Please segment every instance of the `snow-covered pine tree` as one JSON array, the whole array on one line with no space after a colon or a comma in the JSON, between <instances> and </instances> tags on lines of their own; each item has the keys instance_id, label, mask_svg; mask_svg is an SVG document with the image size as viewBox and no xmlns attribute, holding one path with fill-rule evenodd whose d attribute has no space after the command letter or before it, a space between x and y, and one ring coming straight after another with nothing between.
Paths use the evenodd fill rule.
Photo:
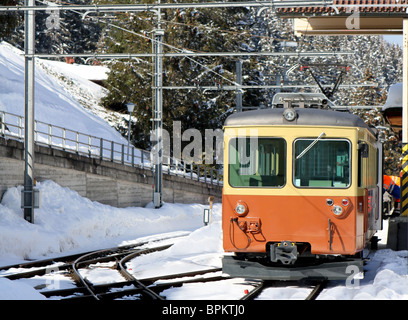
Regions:
<instances>
[{"instance_id":1,"label":"snow-covered pine tree","mask_svg":"<svg viewBox=\"0 0 408 320\"><path fill-rule=\"evenodd\" d=\"M76 53L93 52L97 49L97 44L100 38L102 29L100 24L91 19L82 19L82 12L78 12L74 10L50 10L44 11L36 11L35 17L36 25L36 53ZM23 17L17 20L14 32L4 39L17 47L23 50L24 46L24 28ZM65 0L63 4L92 4L94 0ZM25 4L23 0L2 0L5 1L12 1L21 5ZM87 59L77 59L77 63L85 63ZM50 2L52 8L52 3L58 3L62 1L57 0ZM41 0L39 4L46 4L49 2Z\"/></svg>"},{"instance_id":2,"label":"snow-covered pine tree","mask_svg":"<svg viewBox=\"0 0 408 320\"><path fill-rule=\"evenodd\" d=\"M163 90L163 126L171 134L174 121L181 121L183 131L189 128L195 128L199 130L211 129L220 128L225 117L224 113L235 105L235 92L219 90L209 91L200 90L199 86L215 86L223 84L233 84L235 80L235 60L227 57L174 57L164 59L163 86L198 86L195 90ZM244 42L248 41L247 23L236 23L245 20L247 9L212 9L192 9L162 10L161 26L164 30L164 52L179 52L185 50L196 52L202 51L207 52L237 51L242 49ZM125 110L125 103L131 101L136 104L134 113L141 131L132 133L140 140L135 141L138 146L149 147L149 132L151 128L152 106L152 59L139 59L115 61L111 63L111 71L107 83L110 94L102 101L106 106L117 109ZM152 44L150 40L157 25L157 17L152 13L131 13L127 14L117 14L115 24L129 31L110 26L107 30L104 49L108 52L141 52L148 53L152 52Z\"/></svg>"},{"instance_id":3,"label":"snow-covered pine tree","mask_svg":"<svg viewBox=\"0 0 408 320\"><path fill-rule=\"evenodd\" d=\"M258 58L242 57L244 84L260 85L291 84L316 84L308 73L300 71L299 65L311 63L336 63L350 65L350 70L343 79L345 84L364 83L367 69L373 75L369 80L378 84L378 88L342 89L335 93L332 101L339 105L377 105L382 103L389 86L402 80L402 51L400 47L388 43L378 36L295 36L290 20L280 20L270 9L261 11L255 9L196 9L162 10L162 27L165 31L165 43L180 49L195 51L266 51L270 52L339 51L354 51L353 55L330 58L271 57ZM59 11L59 29L50 29L46 22L51 12L36 13L36 51L42 53L118 52L151 53L151 40L157 17L152 13L119 13L113 16L99 15L99 19L83 19L79 13ZM107 84L110 93L103 102L105 106L127 113L124 104L129 101L136 103L137 129L135 124L133 134L138 145L144 147L149 146L147 137L151 127L150 119L152 114L152 59L114 60L109 64L111 71ZM190 127L204 128L220 128L228 110L235 109L235 92L217 91L196 90L165 90L164 95L165 128L171 132L172 120L181 120L184 130ZM235 59L226 57L200 58L167 58L164 62L164 85L198 85L231 84L235 79ZM9 16L0 15L2 32L15 30L4 39L23 48L23 20L21 14ZM243 92L243 106L269 106L276 89L254 89ZM332 84L339 72L334 68L327 68L316 73L321 83ZM82 4L99 3L130 3L130 0L67 0L68 3ZM2 0L5 5L14 4L17 0ZM126 136L127 128L117 125ZM129 29L130 33L119 29L113 25ZM167 53L175 49L165 46ZM301 89L307 91L319 91L319 89ZM364 117L367 121L378 117Z\"/></svg>"},{"instance_id":4,"label":"snow-covered pine tree","mask_svg":"<svg viewBox=\"0 0 408 320\"><path fill-rule=\"evenodd\" d=\"M20 22L22 17L18 14L14 12L1 12L0 15L0 40L7 36L10 36L13 32L16 27ZM18 4L18 0L0 0L0 5L3 6L14 6Z\"/></svg>"}]
</instances>

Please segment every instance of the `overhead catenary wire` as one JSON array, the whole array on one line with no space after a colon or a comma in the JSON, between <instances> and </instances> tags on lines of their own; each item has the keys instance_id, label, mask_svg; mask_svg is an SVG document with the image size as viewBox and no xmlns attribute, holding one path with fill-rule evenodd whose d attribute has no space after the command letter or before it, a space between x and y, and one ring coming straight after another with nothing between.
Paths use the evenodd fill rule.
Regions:
<instances>
[{"instance_id":1,"label":"overhead catenary wire","mask_svg":"<svg viewBox=\"0 0 408 320\"><path fill-rule=\"evenodd\" d=\"M240 7L255 7L262 8L267 7L272 8L272 3L276 9L285 8L289 8L298 6L303 7L332 7L332 0L318 0L312 1L294 0L280 2L262 1L213 2L181 3L164 3L142 4L132 4L100 5L96 4L90 5L76 5L72 4L68 5L63 5L56 3L53 9L60 10L72 10L73 6L77 10L92 12L116 12L120 11L124 12L129 11L151 11L159 9L177 9L182 7L185 8L217 8ZM37 6L0 6L0 11L45 11L50 9L49 5ZM50 3L54 3L51 0Z\"/></svg>"},{"instance_id":2,"label":"overhead catenary wire","mask_svg":"<svg viewBox=\"0 0 408 320\"><path fill-rule=\"evenodd\" d=\"M348 55L353 53L351 52L318 52L314 53L310 52L259 52L256 53L252 52L236 52L232 53L222 52L217 53L191 52L193 50L182 48L178 48L172 45L162 42L162 45L171 49L178 51L177 53L164 53L161 55L170 57L181 56L186 58L222 79L235 86L239 87L241 85L227 78L204 64L190 57L209 56L228 56L232 57L237 56L237 57L246 56L296 56L299 58L302 56L333 56L345 54ZM34 55L41 58L60 57L95 57L95 59L110 58L126 58L130 59L134 58L151 57L158 56L155 54L150 53L138 54L117 54L40 54ZM103 20L101 17L94 17L89 15L85 17L91 20L95 20L117 29L137 36L153 42L157 40L142 34ZM36 0L37 2L44 3L54 3L53 7L58 8L59 4L51 1ZM68 10L81 15L81 12L76 10L77 6L71 5L71 7L76 7Z\"/></svg>"},{"instance_id":3,"label":"overhead catenary wire","mask_svg":"<svg viewBox=\"0 0 408 320\"><path fill-rule=\"evenodd\" d=\"M135 32L119 26L112 23L101 20L99 17L89 17L89 19L98 20L96 21L101 22L108 25L112 27L129 33L148 40L153 42L158 41L142 34ZM236 82L225 77L208 67L201 63L195 60L190 57L186 53L185 57L198 65L199 65L208 71L216 75L222 79L234 85L240 85L236 83ZM187 49L180 49L176 47L163 42L161 42L162 45L172 49L181 52L185 51ZM73 9L70 9L70 11L80 14L80 13ZM36 1L44 3L45 1L40 0L36 0ZM156 54L151 54L152 56L156 56ZM53 3L55 2L48 1L48 2Z\"/></svg>"},{"instance_id":4,"label":"overhead catenary wire","mask_svg":"<svg viewBox=\"0 0 408 320\"><path fill-rule=\"evenodd\" d=\"M227 56L234 57L254 56L258 57L275 56L286 56L299 58L314 56L318 57L325 56L351 55L354 52L340 52L336 51L328 52L300 52L300 49L296 52L215 52L211 53L205 52L194 52L189 49L177 47L161 41L162 45L178 52L159 54L164 57L184 57L225 81L231 85L227 86L192 86L171 86L163 87L163 89L192 89L203 88L207 90L237 90L237 88L244 89L265 89L288 88L296 88L300 86L296 85L276 85L244 86L232 80L225 77L213 69L198 61L191 57ZM92 57L96 59L139 59L145 63L150 64L150 63L142 59L144 57L156 57L158 54L148 53L100 54L96 53L90 54L81 54L72 53L68 54L33 54L32 56L41 58L62 57ZM106 25L153 42L157 41L148 36L125 28L104 20L104 17L96 17L83 14L76 9L84 6L68 5L61 5L62 1L56 2L40 0L35 1L42 3L53 3L52 9L59 10L61 7L83 16L84 18L97 21ZM313 85L303 85L302 88L313 88ZM373 86L376 84L355 85L358 86ZM91 12L101 12L104 10L97 10L93 7L95 10ZM123 9L121 5L117 6ZM206 7L201 5L198 7ZM160 22L168 22L163 20ZM340 86L343 88L348 86ZM0 5L0 12L2 7ZM152 11L150 8L148 11Z\"/></svg>"}]
</instances>

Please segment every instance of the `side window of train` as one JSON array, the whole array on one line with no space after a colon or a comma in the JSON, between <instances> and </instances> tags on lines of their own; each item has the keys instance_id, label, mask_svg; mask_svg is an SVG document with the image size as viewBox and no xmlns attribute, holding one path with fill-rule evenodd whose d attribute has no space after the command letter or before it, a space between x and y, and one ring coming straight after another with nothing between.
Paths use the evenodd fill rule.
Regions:
<instances>
[{"instance_id":1,"label":"side window of train","mask_svg":"<svg viewBox=\"0 0 408 320\"><path fill-rule=\"evenodd\" d=\"M368 158L369 156L369 148L368 144L363 142L359 142L359 154L361 158Z\"/></svg>"},{"instance_id":2,"label":"side window of train","mask_svg":"<svg viewBox=\"0 0 408 320\"><path fill-rule=\"evenodd\" d=\"M231 139L229 145L229 184L233 187L284 187L286 180L286 141L281 138L258 138L240 137Z\"/></svg>"},{"instance_id":3,"label":"side window of train","mask_svg":"<svg viewBox=\"0 0 408 320\"><path fill-rule=\"evenodd\" d=\"M367 143L360 141L358 145L358 186L362 188L365 184L364 178L366 174L366 169L364 165L364 164L369 157L369 147Z\"/></svg>"}]
</instances>

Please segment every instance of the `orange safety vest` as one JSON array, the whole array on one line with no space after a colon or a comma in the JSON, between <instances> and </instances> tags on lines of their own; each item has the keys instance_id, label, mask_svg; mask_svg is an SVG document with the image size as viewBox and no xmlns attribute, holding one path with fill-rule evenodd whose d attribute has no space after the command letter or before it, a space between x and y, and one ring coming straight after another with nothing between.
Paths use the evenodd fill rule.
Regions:
<instances>
[{"instance_id":1,"label":"orange safety vest","mask_svg":"<svg viewBox=\"0 0 408 320\"><path fill-rule=\"evenodd\" d=\"M383 188L395 198L395 199L399 200L400 198L400 177L396 176L393 176L383 175Z\"/></svg>"}]
</instances>

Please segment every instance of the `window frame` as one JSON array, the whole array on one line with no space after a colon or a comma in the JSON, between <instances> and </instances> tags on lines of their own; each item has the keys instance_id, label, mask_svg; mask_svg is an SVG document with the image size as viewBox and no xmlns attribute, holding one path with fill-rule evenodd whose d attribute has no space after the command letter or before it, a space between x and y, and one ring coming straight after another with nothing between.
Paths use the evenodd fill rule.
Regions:
<instances>
[{"instance_id":1,"label":"window frame","mask_svg":"<svg viewBox=\"0 0 408 320\"><path fill-rule=\"evenodd\" d=\"M353 161L352 160L352 143L349 139L345 138L324 138L319 140L319 142L334 141L344 141L348 143L349 149L348 147L349 153L349 182L347 186L343 187L339 187L329 186L331 187L323 186L300 186L296 185L295 180L295 169L296 159L295 152L296 150L295 145L297 141L302 140L308 140L312 142L317 137L298 137L293 140L292 147L292 183L295 188L302 189L321 189L334 190L349 189L352 185L353 182L352 177L353 177L352 172Z\"/></svg>"},{"instance_id":2,"label":"window frame","mask_svg":"<svg viewBox=\"0 0 408 320\"><path fill-rule=\"evenodd\" d=\"M230 155L232 141L239 139L243 139L252 138L249 136L237 136L230 139L229 138L228 145L228 185L232 188L238 188L261 189L280 189L284 188L287 184L288 180L288 172L287 168L288 154L287 142L285 138L277 136L257 136L258 142L262 139L272 139L279 140L283 142L284 158L282 162L284 174L283 175L283 184L278 186L235 186L231 184ZM259 153L259 146L258 151Z\"/></svg>"}]
</instances>

